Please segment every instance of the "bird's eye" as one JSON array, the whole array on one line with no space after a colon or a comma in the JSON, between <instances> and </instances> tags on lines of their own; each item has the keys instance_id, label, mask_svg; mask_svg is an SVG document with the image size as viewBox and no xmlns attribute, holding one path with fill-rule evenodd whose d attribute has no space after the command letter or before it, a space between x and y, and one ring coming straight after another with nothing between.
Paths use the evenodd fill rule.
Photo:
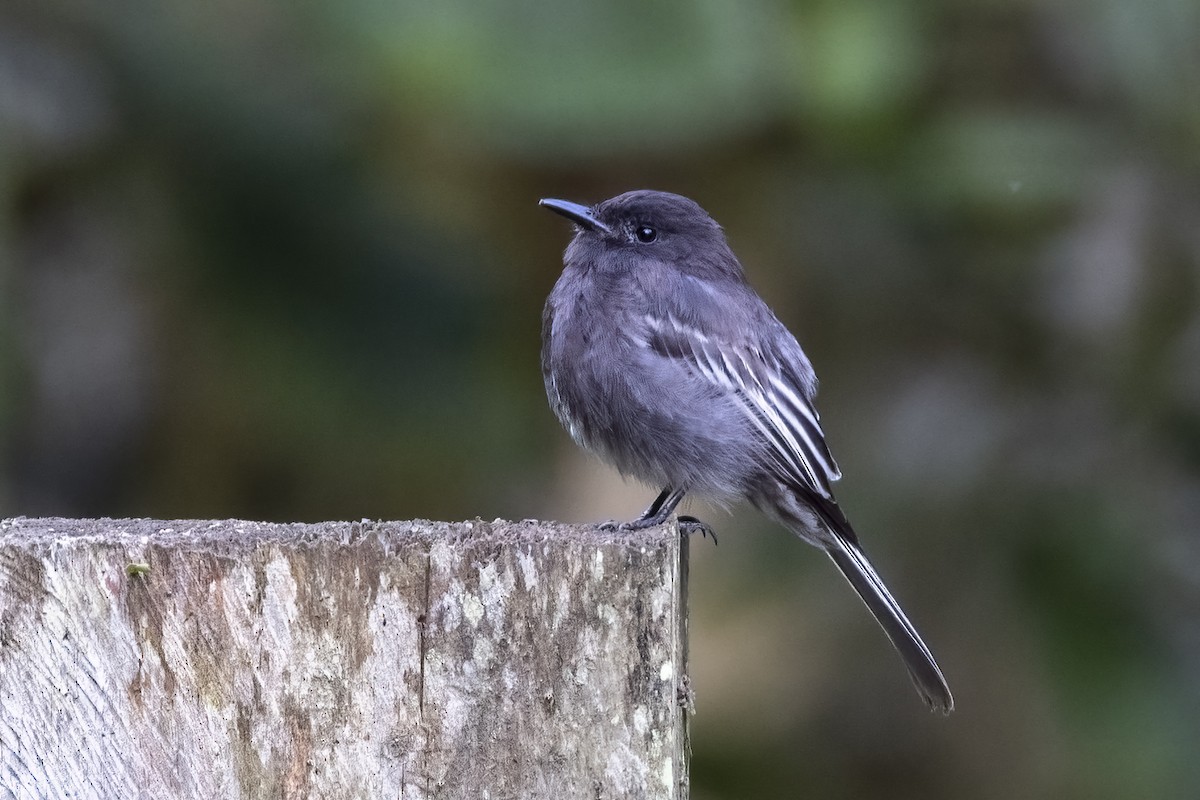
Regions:
<instances>
[{"instance_id":1,"label":"bird's eye","mask_svg":"<svg viewBox=\"0 0 1200 800\"><path fill-rule=\"evenodd\" d=\"M647 244L654 242L658 237L658 233L656 229L647 225L639 225L636 229L635 234L639 242Z\"/></svg>"}]
</instances>

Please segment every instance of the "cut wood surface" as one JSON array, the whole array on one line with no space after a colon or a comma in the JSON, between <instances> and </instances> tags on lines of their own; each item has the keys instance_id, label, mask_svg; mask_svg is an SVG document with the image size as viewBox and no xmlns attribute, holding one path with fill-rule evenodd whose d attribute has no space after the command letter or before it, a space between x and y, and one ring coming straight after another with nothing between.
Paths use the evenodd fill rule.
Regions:
<instances>
[{"instance_id":1,"label":"cut wood surface","mask_svg":"<svg viewBox=\"0 0 1200 800\"><path fill-rule=\"evenodd\" d=\"M18 518L0 521L0 798L646 798L687 797L686 540L671 526L631 533L539 522L388 522L279 524L233 521L78 520Z\"/></svg>"}]
</instances>

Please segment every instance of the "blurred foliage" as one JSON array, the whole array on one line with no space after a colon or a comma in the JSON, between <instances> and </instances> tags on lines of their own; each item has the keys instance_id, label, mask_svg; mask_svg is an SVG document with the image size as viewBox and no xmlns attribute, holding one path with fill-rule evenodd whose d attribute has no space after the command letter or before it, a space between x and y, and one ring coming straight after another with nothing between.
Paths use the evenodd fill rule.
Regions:
<instances>
[{"instance_id":1,"label":"blurred foliage","mask_svg":"<svg viewBox=\"0 0 1200 800\"><path fill-rule=\"evenodd\" d=\"M946 668L960 707L948 720L925 716L880 635L822 559L745 510L714 518L723 544L693 550L694 797L1184 797L1200 786L1200 543L1200 4L1197 0L992 2L438 2L242 0L204 4L9 0L0 17L0 514L288 519L537 516L590 519L633 513L652 492L626 486L573 450L544 405L537 356L541 303L556 276L569 228L534 205L543 195L594 201L633 187L663 188L694 196L723 224L755 283L804 342L824 380L821 402L831 443L847 476L838 494Z\"/></svg>"}]
</instances>

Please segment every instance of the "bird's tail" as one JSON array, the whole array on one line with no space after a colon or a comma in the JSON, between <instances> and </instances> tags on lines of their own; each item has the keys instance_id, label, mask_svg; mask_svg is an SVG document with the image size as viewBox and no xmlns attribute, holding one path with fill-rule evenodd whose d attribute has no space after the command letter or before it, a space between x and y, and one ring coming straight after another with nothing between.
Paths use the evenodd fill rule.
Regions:
<instances>
[{"instance_id":1,"label":"bird's tail","mask_svg":"<svg viewBox=\"0 0 1200 800\"><path fill-rule=\"evenodd\" d=\"M833 536L823 543L827 553L867 606L901 656L910 675L919 692L932 710L947 714L954 708L954 701L948 686L933 656L858 544L838 531L832 530Z\"/></svg>"}]
</instances>

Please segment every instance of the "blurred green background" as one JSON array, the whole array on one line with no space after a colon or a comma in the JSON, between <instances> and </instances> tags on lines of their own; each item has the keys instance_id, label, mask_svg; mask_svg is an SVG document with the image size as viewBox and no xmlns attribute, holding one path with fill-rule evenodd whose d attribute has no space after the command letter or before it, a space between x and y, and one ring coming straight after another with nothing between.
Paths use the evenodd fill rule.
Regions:
<instances>
[{"instance_id":1,"label":"blurred green background","mask_svg":"<svg viewBox=\"0 0 1200 800\"><path fill-rule=\"evenodd\" d=\"M1194 0L667 2L177 2L6 0L0 21L0 515L242 517L274 520L537 517L584 521L636 515L658 488L630 486L577 451L546 408L538 365L540 307L558 273L571 227L535 205L545 195L592 202L635 187L692 195L722 223L756 286L803 342L823 379L822 419L845 476L838 494L880 567L940 658L959 704L948 720L926 714L881 633L825 559L745 508L726 513L693 504L722 537L693 547L694 798L1168 798L1200 793L1200 4Z\"/></svg>"}]
</instances>

